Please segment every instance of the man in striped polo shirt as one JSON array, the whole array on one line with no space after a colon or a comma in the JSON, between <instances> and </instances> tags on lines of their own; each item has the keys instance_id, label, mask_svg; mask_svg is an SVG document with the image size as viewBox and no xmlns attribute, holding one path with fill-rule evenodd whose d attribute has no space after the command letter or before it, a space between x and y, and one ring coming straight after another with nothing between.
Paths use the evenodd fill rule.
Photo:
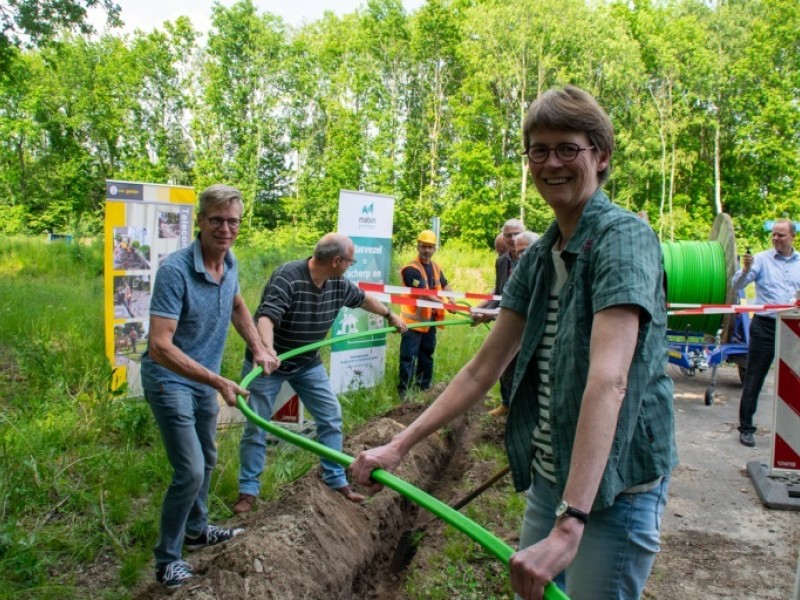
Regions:
<instances>
[{"instance_id":1,"label":"man in striped polo shirt","mask_svg":"<svg viewBox=\"0 0 800 600\"><path fill-rule=\"evenodd\" d=\"M353 242L345 235L329 233L318 242L311 258L284 263L274 271L264 289L255 320L260 337L267 350L278 355L325 338L341 307L360 308L386 318L389 324L402 332L408 329L401 319L374 297L366 294L343 275L355 263ZM342 449L342 416L341 407L331 385L318 351L304 353L285 361L268 377L257 378L250 386L250 407L263 418L271 419L275 398L284 381L288 381L315 420L319 443L338 451ZM240 443L239 496L233 511L240 514L249 512L260 492L260 477L265 465L266 432L248 421ZM364 498L349 486L343 467L331 461L321 460L324 483L352 502L362 502ZM247 351L242 374L248 374L253 369L252 356Z\"/></svg>"}]
</instances>

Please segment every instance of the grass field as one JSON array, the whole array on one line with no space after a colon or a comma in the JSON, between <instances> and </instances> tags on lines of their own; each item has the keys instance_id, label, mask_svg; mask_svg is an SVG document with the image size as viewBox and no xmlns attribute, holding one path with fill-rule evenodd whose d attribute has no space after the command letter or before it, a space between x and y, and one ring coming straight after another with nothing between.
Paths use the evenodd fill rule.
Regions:
<instances>
[{"instance_id":1,"label":"grass field","mask_svg":"<svg viewBox=\"0 0 800 600\"><path fill-rule=\"evenodd\" d=\"M122 598L143 577L149 577L161 499L172 477L147 403L110 390L111 369L104 354L102 248L100 244L48 244L39 239L0 237L0 451L0 598L86 598L85 573L100 562L117 566L118 574L104 592L93 592L92 597ZM237 245L243 293L250 307L254 307L271 269L285 260L310 255L311 245L301 240L293 246L254 241ZM353 428L398 402L395 390L399 336L389 336L386 380L375 388L341 396L347 428ZM450 247L436 255L455 290L484 291L491 288L494 254ZM213 520L227 518L236 493L238 428L223 429L219 436L219 463L212 482L210 505ZM436 380L448 381L476 350L485 335L485 328L453 327L443 330L436 356ZM285 451L265 472L263 497L275 496L282 485L304 473L316 462L316 458L298 451ZM238 380L244 344L232 333L225 354L222 373ZM394 256L395 267L413 255L410 249Z\"/></svg>"}]
</instances>

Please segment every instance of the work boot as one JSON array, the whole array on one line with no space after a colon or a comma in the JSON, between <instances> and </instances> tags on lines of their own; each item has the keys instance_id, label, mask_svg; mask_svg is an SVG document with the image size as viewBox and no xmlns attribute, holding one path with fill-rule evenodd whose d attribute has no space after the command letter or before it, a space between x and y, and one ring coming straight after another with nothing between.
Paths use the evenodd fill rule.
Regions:
<instances>
[{"instance_id":1,"label":"work boot","mask_svg":"<svg viewBox=\"0 0 800 600\"><path fill-rule=\"evenodd\" d=\"M356 492L352 489L350 485L346 485L333 490L341 494L351 502L358 504L362 503L366 500L365 496Z\"/></svg>"},{"instance_id":2,"label":"work boot","mask_svg":"<svg viewBox=\"0 0 800 600\"><path fill-rule=\"evenodd\" d=\"M508 414L509 410L507 406L503 404L501 404L487 413L491 416L501 417Z\"/></svg>"},{"instance_id":3,"label":"work boot","mask_svg":"<svg viewBox=\"0 0 800 600\"><path fill-rule=\"evenodd\" d=\"M254 495L244 493L240 493L238 497L237 501L233 507L233 512L237 514L245 514L251 511L257 497Z\"/></svg>"}]
</instances>

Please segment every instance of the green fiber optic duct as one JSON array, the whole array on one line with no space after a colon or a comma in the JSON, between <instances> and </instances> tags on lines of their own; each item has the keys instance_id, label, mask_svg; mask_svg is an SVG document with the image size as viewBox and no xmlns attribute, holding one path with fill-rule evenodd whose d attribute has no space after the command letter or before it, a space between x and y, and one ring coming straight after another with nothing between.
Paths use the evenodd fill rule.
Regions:
<instances>
[{"instance_id":1,"label":"green fiber optic duct","mask_svg":"<svg viewBox=\"0 0 800 600\"><path fill-rule=\"evenodd\" d=\"M370 474L373 480L396 491L432 513L471 538L507 566L514 550L487 530L459 512L451 508L434 497L385 470L377 469ZM286 429L262 418L253 411L242 396L237 396L237 405L247 419L276 437L348 468L354 460L351 456L329 448ZM328 345L358 338L385 334L397 331L393 326L331 338L294 349L279 356L279 360L285 360L306 352ZM408 324L409 328L440 326L467 325L473 322L469 319L451 319L446 321L426 322ZM544 599L549 600L570 600L555 584L549 583L545 589ZM263 372L261 367L255 367L241 382L242 388L247 388L252 381Z\"/></svg>"},{"instance_id":2,"label":"green fiber optic duct","mask_svg":"<svg viewBox=\"0 0 800 600\"><path fill-rule=\"evenodd\" d=\"M680 241L678 242L661 242L665 271L667 275L667 303L724 304L726 299L727 279L725 258L721 244L716 241L699 242ZM705 315L701 316L686 317L670 316L667 323L671 330L678 332L688 329L692 331L701 331L707 334L714 335L720 327L722 315Z\"/></svg>"}]
</instances>

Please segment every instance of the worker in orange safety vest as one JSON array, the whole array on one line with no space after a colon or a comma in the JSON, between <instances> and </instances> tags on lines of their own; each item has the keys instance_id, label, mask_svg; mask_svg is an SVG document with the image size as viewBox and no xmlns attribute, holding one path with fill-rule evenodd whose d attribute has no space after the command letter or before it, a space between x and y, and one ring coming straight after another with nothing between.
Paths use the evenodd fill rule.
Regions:
<instances>
[{"instance_id":1,"label":"worker in orange safety vest","mask_svg":"<svg viewBox=\"0 0 800 600\"><path fill-rule=\"evenodd\" d=\"M398 394L403 399L411 388L417 387L423 391L431 387L434 361L433 356L436 344L436 327L410 329L402 335L400 350ZM439 265L431 260L436 250L436 234L430 230L423 230L417 238L418 256L400 269L401 278L404 286L418 289L443 290L451 290ZM444 320L443 311L430 308L403 306L400 315L404 322L408 324L423 322ZM414 296L415 299L437 302L444 302L443 298L433 294L429 296Z\"/></svg>"}]
</instances>

